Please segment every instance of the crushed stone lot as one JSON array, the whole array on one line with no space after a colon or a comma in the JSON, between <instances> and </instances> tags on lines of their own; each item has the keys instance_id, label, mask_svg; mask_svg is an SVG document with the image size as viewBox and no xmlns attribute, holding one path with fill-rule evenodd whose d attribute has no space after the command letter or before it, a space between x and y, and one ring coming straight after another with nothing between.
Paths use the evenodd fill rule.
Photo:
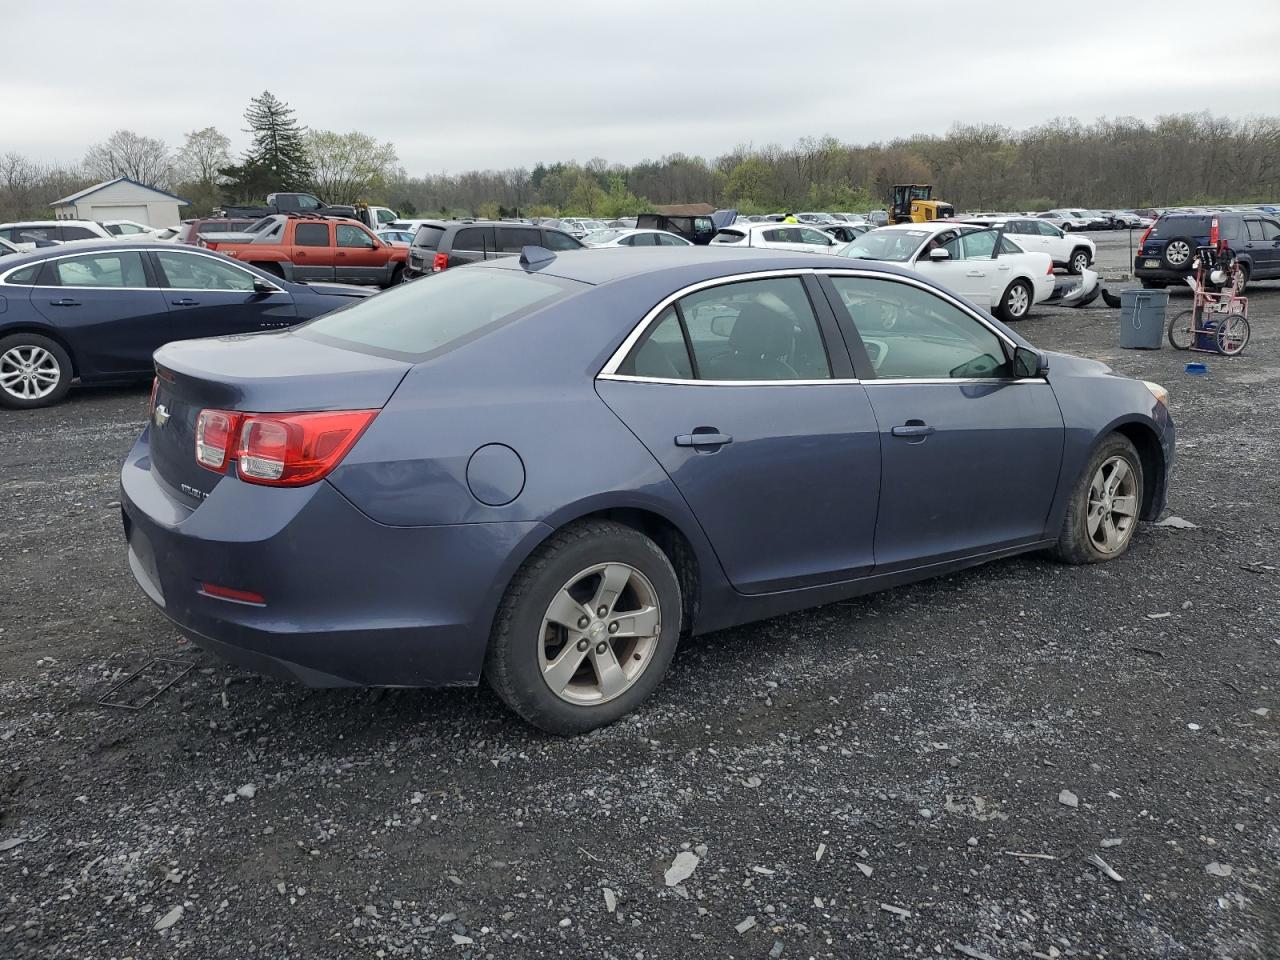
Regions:
<instances>
[{"instance_id":1,"label":"crushed stone lot","mask_svg":"<svg viewBox=\"0 0 1280 960\"><path fill-rule=\"evenodd\" d=\"M310 690L242 672L182 641L135 585L124 559L116 471L144 421L148 387L75 391L63 406L0 417L0 957L111 958L673 957L1272 958L1280 956L1280 477L1280 281L1250 288L1253 340L1242 357L1118 349L1117 310L1040 307L1019 329L1040 347L1084 354L1169 387L1180 439L1169 508L1194 528L1142 526L1127 557L1109 564L1069 568L1035 555L686 642L653 699L617 725L571 741L544 736L514 719L487 690ZM107 688L155 656L194 665L174 686L137 712L98 705ZM1124 270L1126 235L1099 236L1103 268ZM1208 363L1207 377L1184 374L1189 359Z\"/></svg>"}]
</instances>

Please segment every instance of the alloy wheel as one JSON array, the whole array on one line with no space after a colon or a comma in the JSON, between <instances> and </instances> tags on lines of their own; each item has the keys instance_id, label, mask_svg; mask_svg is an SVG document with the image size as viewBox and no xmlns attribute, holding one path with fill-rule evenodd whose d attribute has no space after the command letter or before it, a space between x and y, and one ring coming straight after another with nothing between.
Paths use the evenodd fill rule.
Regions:
<instances>
[{"instance_id":1,"label":"alloy wheel","mask_svg":"<svg viewBox=\"0 0 1280 960\"><path fill-rule=\"evenodd\" d=\"M539 664L543 680L555 696L574 705L593 706L611 701L629 689L642 675L652 660L661 630L661 611L657 592L647 576L627 563L598 563L574 575L554 596L543 618L539 642Z\"/></svg>"},{"instance_id":2,"label":"alloy wheel","mask_svg":"<svg viewBox=\"0 0 1280 960\"><path fill-rule=\"evenodd\" d=\"M1131 537L1137 521L1137 477L1128 460L1120 456L1113 456L1104 461L1096 472L1090 483L1086 529L1095 549L1104 554L1113 554L1122 551Z\"/></svg>"},{"instance_id":3,"label":"alloy wheel","mask_svg":"<svg viewBox=\"0 0 1280 960\"><path fill-rule=\"evenodd\" d=\"M1019 282L1011 288L1006 298L1006 309L1011 317L1020 318L1026 314L1030 306L1030 295L1026 287Z\"/></svg>"},{"instance_id":4,"label":"alloy wheel","mask_svg":"<svg viewBox=\"0 0 1280 960\"><path fill-rule=\"evenodd\" d=\"M1165 258L1170 265L1176 267L1180 267L1188 262L1191 257L1191 250L1190 246L1186 241L1180 240L1175 240L1168 244L1165 253Z\"/></svg>"},{"instance_id":5,"label":"alloy wheel","mask_svg":"<svg viewBox=\"0 0 1280 960\"><path fill-rule=\"evenodd\" d=\"M0 357L0 388L12 397L27 401L43 399L51 394L57 387L62 375L61 369L57 359L52 353L42 347L31 345L19 345L11 348Z\"/></svg>"},{"instance_id":6,"label":"alloy wheel","mask_svg":"<svg viewBox=\"0 0 1280 960\"><path fill-rule=\"evenodd\" d=\"M1073 272L1078 274L1082 272L1088 267L1089 263L1087 254L1080 252L1073 257Z\"/></svg>"}]
</instances>

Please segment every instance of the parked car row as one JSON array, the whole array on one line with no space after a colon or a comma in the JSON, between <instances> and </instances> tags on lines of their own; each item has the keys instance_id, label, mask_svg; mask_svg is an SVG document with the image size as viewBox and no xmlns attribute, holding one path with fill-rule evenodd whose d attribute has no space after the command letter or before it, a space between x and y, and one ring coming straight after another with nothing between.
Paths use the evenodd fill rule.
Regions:
<instances>
[{"instance_id":1,"label":"parked car row","mask_svg":"<svg viewBox=\"0 0 1280 960\"><path fill-rule=\"evenodd\" d=\"M1280 278L1280 216L1259 211L1252 212L1174 213L1161 216L1140 238L1134 261L1134 274L1146 288L1162 288L1171 283L1181 284L1192 271L1198 248L1212 247L1234 260L1236 267L1230 282L1236 293L1243 293L1251 280Z\"/></svg>"}]
</instances>

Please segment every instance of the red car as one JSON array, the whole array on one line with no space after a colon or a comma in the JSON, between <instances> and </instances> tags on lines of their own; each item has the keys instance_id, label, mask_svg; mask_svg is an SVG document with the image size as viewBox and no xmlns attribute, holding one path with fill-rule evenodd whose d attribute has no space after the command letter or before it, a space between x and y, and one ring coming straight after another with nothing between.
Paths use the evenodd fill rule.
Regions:
<instances>
[{"instance_id":1,"label":"red car","mask_svg":"<svg viewBox=\"0 0 1280 960\"><path fill-rule=\"evenodd\" d=\"M400 283L403 279L407 248L384 242L357 221L351 219L309 216L277 215L258 222L262 225L253 232L206 235L200 240L202 245L293 281L318 280L374 285L385 287Z\"/></svg>"}]
</instances>

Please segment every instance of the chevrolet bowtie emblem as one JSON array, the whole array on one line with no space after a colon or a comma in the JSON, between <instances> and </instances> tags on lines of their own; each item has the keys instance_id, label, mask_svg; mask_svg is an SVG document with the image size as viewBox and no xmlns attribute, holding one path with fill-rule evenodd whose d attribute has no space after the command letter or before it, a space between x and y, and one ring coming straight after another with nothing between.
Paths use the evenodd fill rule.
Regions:
<instances>
[{"instance_id":1,"label":"chevrolet bowtie emblem","mask_svg":"<svg viewBox=\"0 0 1280 960\"><path fill-rule=\"evenodd\" d=\"M153 420L156 427L163 427L170 417L170 414L165 406L161 404L155 407L153 414Z\"/></svg>"}]
</instances>

